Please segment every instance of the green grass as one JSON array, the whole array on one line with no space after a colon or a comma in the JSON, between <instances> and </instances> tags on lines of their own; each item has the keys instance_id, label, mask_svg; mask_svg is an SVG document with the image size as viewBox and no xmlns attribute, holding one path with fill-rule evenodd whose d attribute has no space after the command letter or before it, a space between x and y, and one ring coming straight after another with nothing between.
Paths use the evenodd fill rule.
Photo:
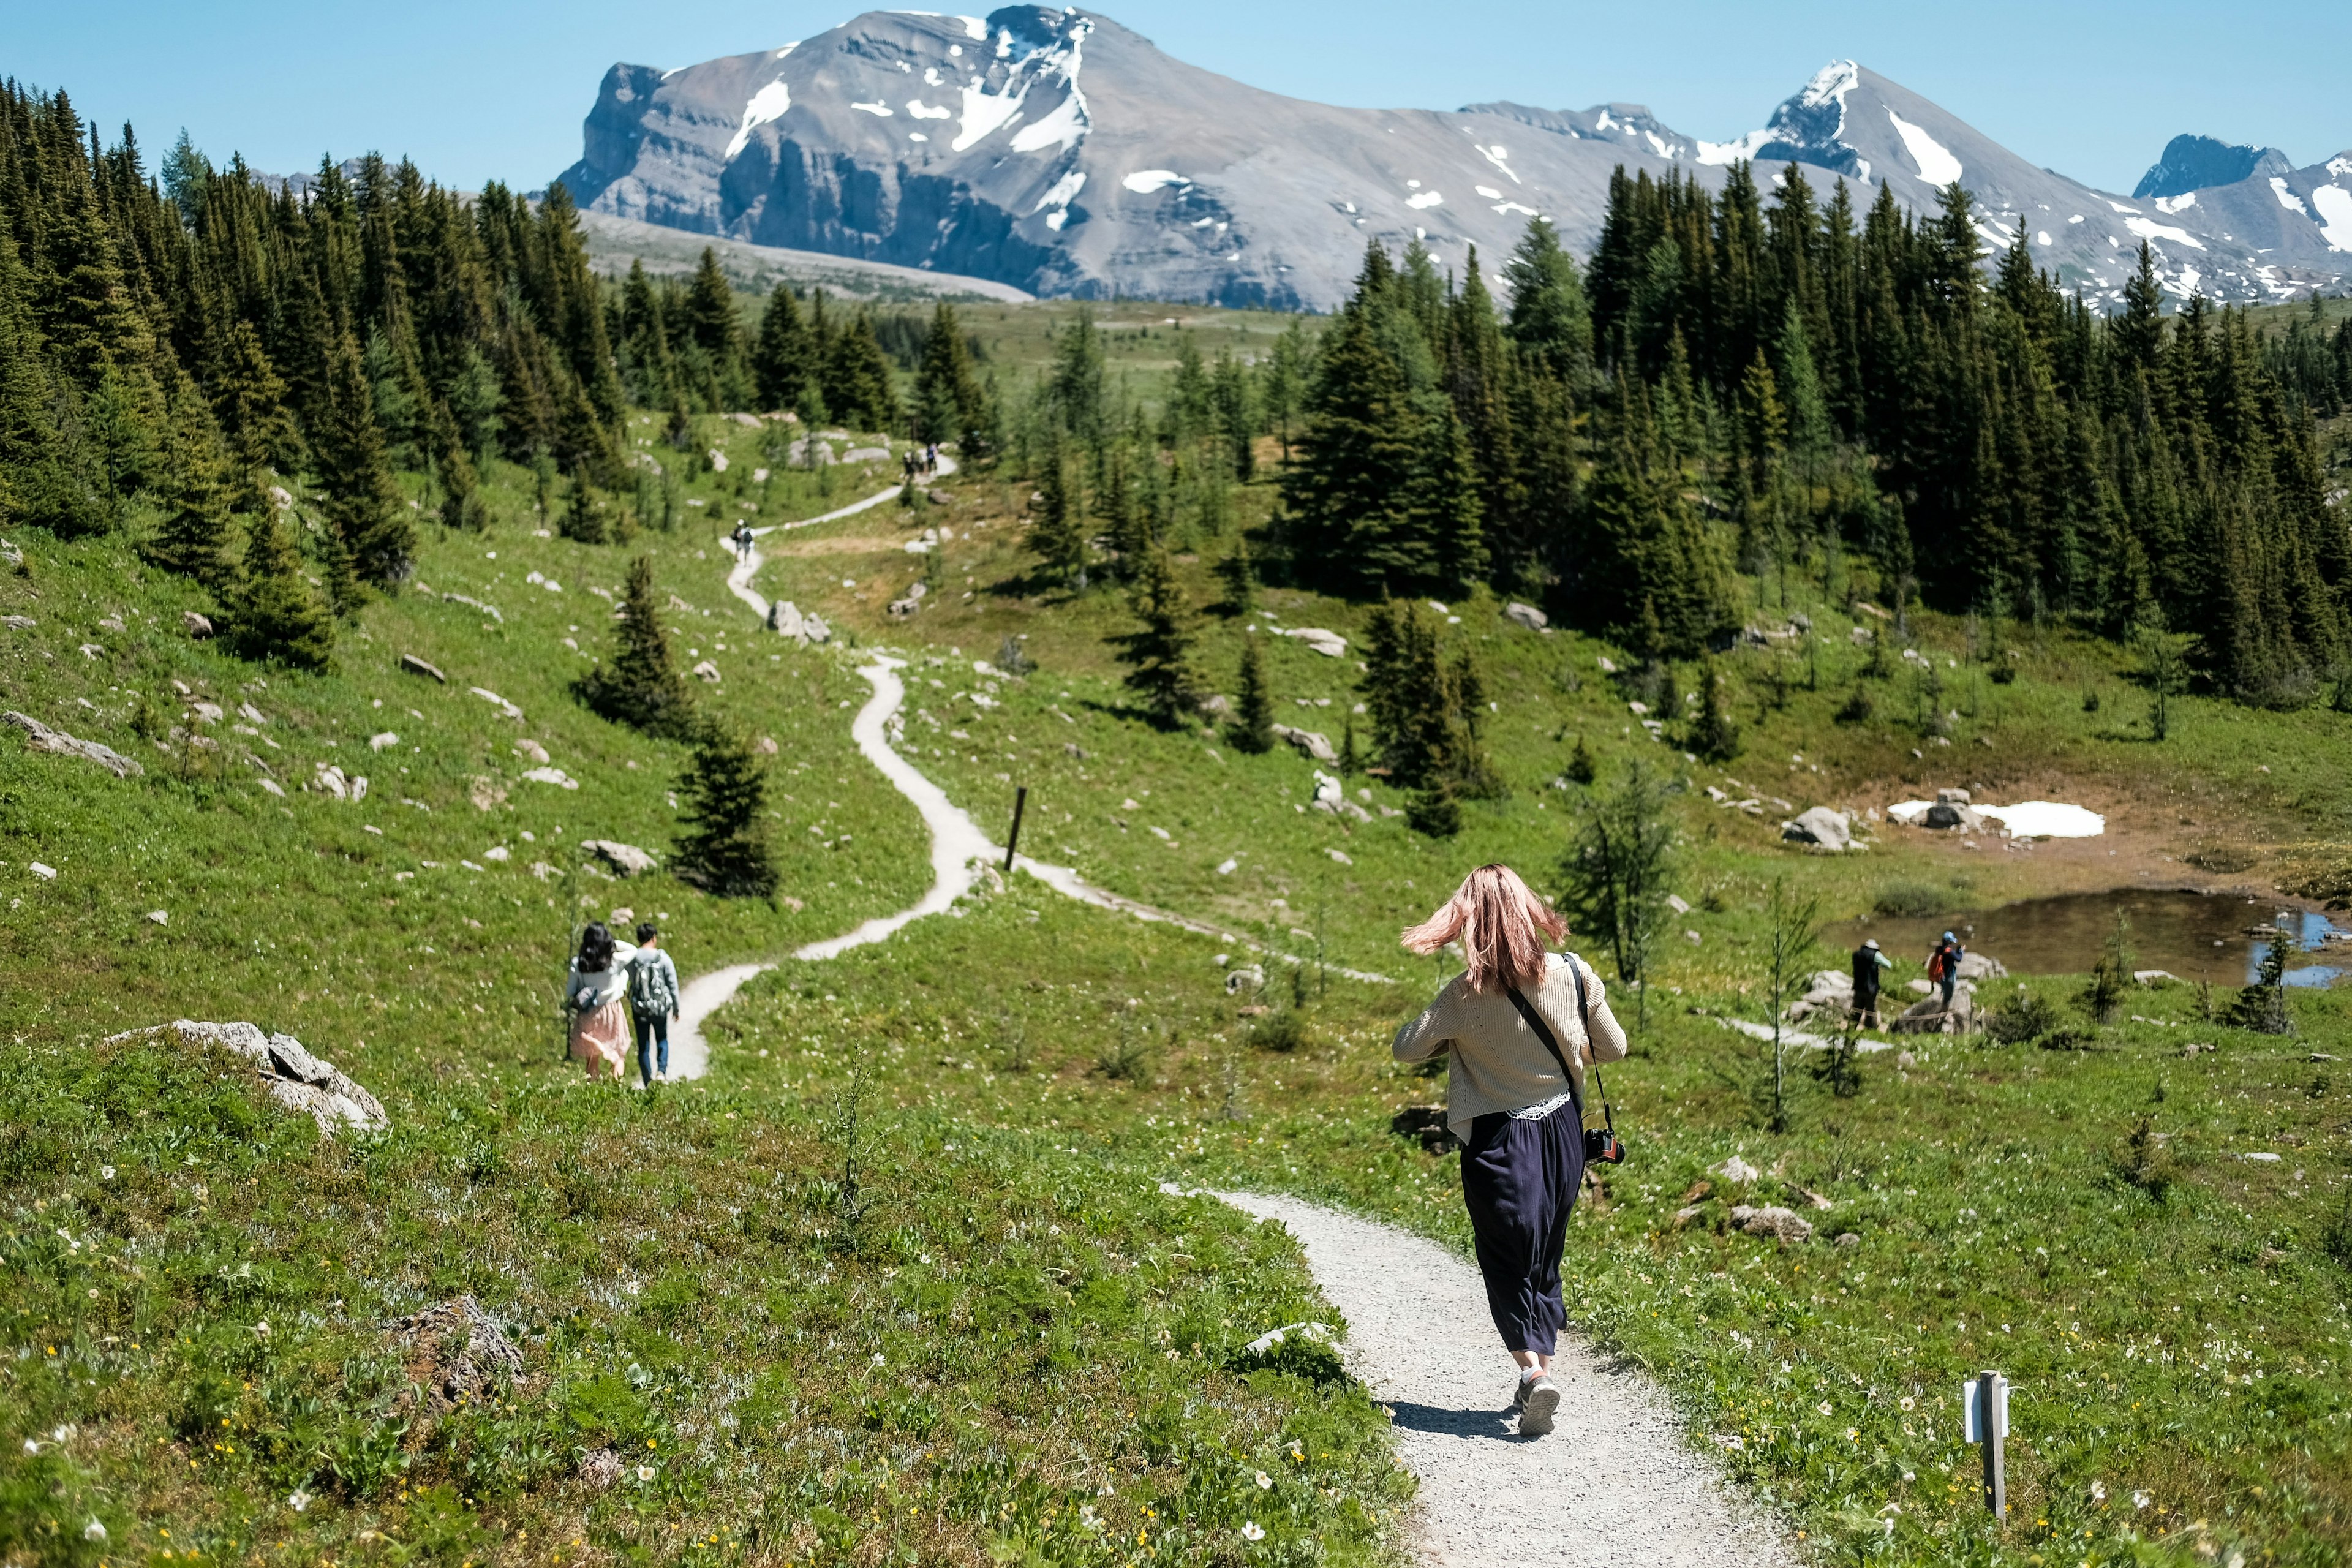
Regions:
<instances>
[{"instance_id":1,"label":"green grass","mask_svg":"<svg viewBox=\"0 0 2352 1568\"><path fill-rule=\"evenodd\" d=\"M417 584L363 611L324 678L240 666L178 631L200 599L113 542L23 538L28 571L0 582L6 703L141 759L142 780L0 743L0 900L10 1060L0 1081L0 1151L13 1190L0 1316L14 1322L0 1485L24 1560L259 1556L265 1561L901 1561L1371 1560L1391 1552L1402 1487L1360 1394L1234 1363L1239 1344L1317 1307L1295 1247L1160 1181L1297 1191L1465 1244L1454 1165L1386 1131L1392 1112L1444 1089L1388 1062L1385 1039L1440 978L1394 942L1471 865L1503 858L1549 884L1578 792L1553 786L1580 735L1609 774L1637 754L1684 775L1685 897L1635 1059L1610 1079L1635 1157L1577 1224L1575 1317L1664 1380L1699 1437L1835 1557L1876 1562L2338 1562L2352 1541L2346 1380L2346 1078L2344 995L2298 993L2294 1041L2209 1026L2186 987L2134 996L2142 1023L2089 1028L2065 980L2032 982L2086 1037L2081 1052L1930 1041L1909 1067L1873 1055L1851 1100L1801 1076L1795 1131L1759 1132L1757 1047L1691 1010L1759 1012L1758 905L1783 877L1843 917L1946 889L1983 905L2059 889L2215 879L2185 858L2225 843L2254 887L2296 864L2287 847L2346 838L2350 719L2181 699L2163 743L2112 648L2053 631L2005 627L2021 675L1996 686L1955 624L1921 616L1952 745L1919 731L1919 675L1870 682L1876 719L1834 723L1864 657L1813 593L1820 674L1757 648L1727 656L1744 750L1719 768L1644 738L1587 637L1518 629L1483 599L1452 605L1494 689L1486 742L1510 788L1444 844L1408 835L1377 781L1362 823L1311 813L1308 762L1150 728L1126 710L1101 638L1126 623L1118 595L1040 592L1017 545L1021 486L982 471L946 481L956 500L772 536L761 585L842 629L833 648L779 647L723 590L725 527L814 514L866 491L862 477L751 479L762 435L712 420L730 470L686 476L685 523L613 548L536 537L526 473L495 470L487 536L425 534ZM1310 962L1274 972L1295 1047L1263 1049L1214 960L1238 947L1073 906L1024 879L826 965L783 964L714 1021L711 1079L650 1097L591 1090L560 1060L552 994L575 921L623 907L662 917L685 973L779 953L912 900L928 880L919 822L849 745L861 657L879 644L911 656L905 750L984 825L1002 830L1015 784L1032 789L1025 849ZM568 697L634 551L651 552L680 641L723 670L703 700L775 741L786 903L716 901L667 876L611 881L575 846L610 837L668 856L679 749L598 722ZM1810 855L1701 790L1869 807L1950 783L2099 801L2116 849L1961 846L1889 828L1860 857ZM176 1016L248 1019L298 1035L385 1099L392 1131L324 1145L185 1058L100 1037ZM466 1289L518 1331L530 1374L507 1400L402 1434L386 1321ZM1952 1429L1958 1378L1990 1363L2019 1382L2011 1527L1987 1532ZM1723 1227L1728 1193L1692 1189L1733 1151L1771 1173L1759 1189L1859 1241L1783 1249ZM1339 738L1355 667L1274 638L1268 658L1284 720ZM862 1068L875 1104L865 1221L842 1225L840 1104ZM572 1479L583 1451L652 1440L656 1478L592 1496ZM1283 626L1360 630L1363 609L1280 589L1261 596ZM174 679L226 710L207 749L152 739L184 720ZM1209 618L1202 662L1229 689L1245 621ZM1024 635L1039 670L1020 682L978 675L1005 634ZM329 762L372 779L357 805L299 787ZM1222 541L1192 536L1181 572L1203 603ZM1007 311L1005 359L1036 353L1043 316ZM582 787L527 782L526 736ZM898 624L883 609L928 574L927 608ZM1325 974L1316 958L1397 977L1383 988ZM954 536L928 562L902 545L934 524ZM437 663L448 686L400 673L404 652ZM2131 1161L2143 1116L2162 1160Z\"/></svg>"}]
</instances>

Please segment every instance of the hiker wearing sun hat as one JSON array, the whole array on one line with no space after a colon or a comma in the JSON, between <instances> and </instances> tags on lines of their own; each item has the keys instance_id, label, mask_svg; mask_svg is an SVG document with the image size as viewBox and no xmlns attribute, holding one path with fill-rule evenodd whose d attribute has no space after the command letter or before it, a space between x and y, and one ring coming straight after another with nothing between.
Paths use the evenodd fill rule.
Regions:
<instances>
[{"instance_id":1,"label":"hiker wearing sun hat","mask_svg":"<svg viewBox=\"0 0 2352 1568\"><path fill-rule=\"evenodd\" d=\"M1893 963L1884 953L1875 939L1867 939L1852 954L1853 1012L1857 1026L1884 1029L1885 1026L1879 1007L1879 996L1883 971L1890 970Z\"/></svg>"}]
</instances>

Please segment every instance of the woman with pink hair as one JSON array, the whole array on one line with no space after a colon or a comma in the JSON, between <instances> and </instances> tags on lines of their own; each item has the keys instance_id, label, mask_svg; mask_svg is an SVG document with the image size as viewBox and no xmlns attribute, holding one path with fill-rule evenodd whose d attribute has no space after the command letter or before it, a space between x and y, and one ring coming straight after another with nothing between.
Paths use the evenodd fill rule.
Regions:
<instances>
[{"instance_id":1,"label":"woman with pink hair","mask_svg":"<svg viewBox=\"0 0 2352 1568\"><path fill-rule=\"evenodd\" d=\"M1558 1334L1567 1321L1559 1275L1567 1223L1581 1182L1584 1161L1581 1097L1585 1063L1623 1058L1626 1037L1608 1008L1601 980L1580 958L1548 952L1545 939L1564 940L1567 922L1507 867L1494 863L1473 871L1444 906L1401 938L1405 948L1425 955L1457 942L1467 966L1393 1040L1396 1059L1412 1063L1449 1052L1448 1125L1463 1147L1463 1188L1492 1319L1521 1372L1513 1399L1522 1436L1549 1434L1560 1396L1548 1373Z\"/></svg>"}]
</instances>

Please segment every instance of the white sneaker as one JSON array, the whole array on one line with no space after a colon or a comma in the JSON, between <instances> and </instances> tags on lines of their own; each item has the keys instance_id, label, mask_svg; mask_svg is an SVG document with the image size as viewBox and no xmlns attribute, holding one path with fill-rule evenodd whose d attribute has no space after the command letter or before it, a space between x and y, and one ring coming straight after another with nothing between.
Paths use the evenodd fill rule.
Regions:
<instances>
[{"instance_id":1,"label":"white sneaker","mask_svg":"<svg viewBox=\"0 0 2352 1568\"><path fill-rule=\"evenodd\" d=\"M1517 1429L1520 1436L1538 1436L1548 1435L1553 1430L1555 1414L1560 1401L1560 1392L1547 1375L1524 1383L1519 1404L1520 1412Z\"/></svg>"}]
</instances>

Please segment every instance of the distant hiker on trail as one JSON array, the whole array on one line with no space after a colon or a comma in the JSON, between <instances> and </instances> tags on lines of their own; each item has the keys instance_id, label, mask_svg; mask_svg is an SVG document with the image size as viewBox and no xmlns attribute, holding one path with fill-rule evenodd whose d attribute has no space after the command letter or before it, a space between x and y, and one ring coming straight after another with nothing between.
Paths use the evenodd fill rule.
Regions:
<instances>
[{"instance_id":1,"label":"distant hiker on trail","mask_svg":"<svg viewBox=\"0 0 2352 1568\"><path fill-rule=\"evenodd\" d=\"M609 1066L615 1083L624 1076L629 1024L624 999L628 984L627 966L635 951L615 941L603 922L591 921L583 931L567 978L566 1000L572 1016L570 1037L570 1055L584 1063L592 1082Z\"/></svg>"},{"instance_id":2,"label":"distant hiker on trail","mask_svg":"<svg viewBox=\"0 0 2352 1568\"><path fill-rule=\"evenodd\" d=\"M661 945L659 930L653 921L644 921L636 927L637 948L627 964L627 990L635 1031L637 1061L644 1088L668 1078L668 1025L679 1013L679 984L675 964ZM657 1042L658 1058L653 1053Z\"/></svg>"},{"instance_id":3,"label":"distant hiker on trail","mask_svg":"<svg viewBox=\"0 0 2352 1568\"><path fill-rule=\"evenodd\" d=\"M1853 1012L1857 1026L1884 1029L1885 1026L1878 1004L1883 972L1892 969L1892 961L1885 956L1875 939L1867 939L1852 954Z\"/></svg>"},{"instance_id":4,"label":"distant hiker on trail","mask_svg":"<svg viewBox=\"0 0 2352 1568\"><path fill-rule=\"evenodd\" d=\"M1927 959L1928 980L1940 986L1942 1007L1948 1014L1953 1008L1959 965L1965 957L1965 951L1952 931L1947 931Z\"/></svg>"},{"instance_id":5,"label":"distant hiker on trail","mask_svg":"<svg viewBox=\"0 0 2352 1568\"><path fill-rule=\"evenodd\" d=\"M739 521L731 537L740 559L747 561L754 543L754 535L747 521Z\"/></svg>"},{"instance_id":6,"label":"distant hiker on trail","mask_svg":"<svg viewBox=\"0 0 2352 1568\"><path fill-rule=\"evenodd\" d=\"M1462 1142L1463 1189L1492 1320L1521 1372L1512 1400L1522 1436L1549 1434L1561 1396L1548 1370L1566 1315L1559 1276L1566 1228L1585 1170L1580 1095L1586 1062L1623 1058L1626 1037L1608 1008L1600 977L1575 955L1547 952L1545 939L1564 940L1568 925L1507 867L1491 864L1475 870L1430 920L1402 933L1404 947L1425 955L1458 940L1467 970L1448 983L1427 1009L1399 1030L1392 1046L1395 1059L1410 1063L1449 1052L1448 1126Z\"/></svg>"}]
</instances>

